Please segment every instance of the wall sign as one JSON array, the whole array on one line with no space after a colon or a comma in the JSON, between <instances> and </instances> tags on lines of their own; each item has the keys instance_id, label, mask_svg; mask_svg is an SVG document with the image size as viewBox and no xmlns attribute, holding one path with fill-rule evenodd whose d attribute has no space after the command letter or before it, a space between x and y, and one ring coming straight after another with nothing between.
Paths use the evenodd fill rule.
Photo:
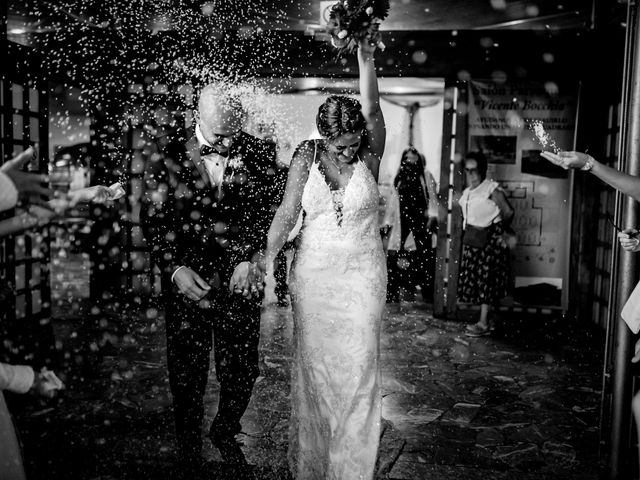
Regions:
<instances>
[{"instance_id":1,"label":"wall sign","mask_svg":"<svg viewBox=\"0 0 640 480\"><path fill-rule=\"evenodd\" d=\"M576 92L559 92L555 85L530 84L499 84L473 80L469 84L469 126L468 151L482 150L490 161L488 176L502 185L516 213L512 224L517 233L518 243L514 251L515 301L528 305L567 307L569 262L571 180L566 170L549 163L539 156L543 148L537 140L531 126L535 122L540 122L559 150L571 150L574 144Z\"/></svg>"}]
</instances>

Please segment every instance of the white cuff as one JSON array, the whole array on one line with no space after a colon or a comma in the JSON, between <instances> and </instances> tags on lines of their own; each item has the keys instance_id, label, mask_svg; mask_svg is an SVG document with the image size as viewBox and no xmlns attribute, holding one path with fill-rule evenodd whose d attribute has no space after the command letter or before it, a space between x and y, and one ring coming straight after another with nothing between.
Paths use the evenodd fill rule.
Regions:
<instances>
[{"instance_id":1,"label":"white cuff","mask_svg":"<svg viewBox=\"0 0 640 480\"><path fill-rule=\"evenodd\" d=\"M35 373L32 367L24 365L11 365L3 363L0 363L0 385L2 389L18 393L27 393L34 383Z\"/></svg>"},{"instance_id":2,"label":"white cuff","mask_svg":"<svg viewBox=\"0 0 640 480\"><path fill-rule=\"evenodd\" d=\"M18 192L15 186L9 177L4 173L0 171L0 211L7 210L14 207L17 203L18 199Z\"/></svg>"},{"instance_id":3,"label":"white cuff","mask_svg":"<svg viewBox=\"0 0 640 480\"><path fill-rule=\"evenodd\" d=\"M181 266L180 266L175 270L171 276L171 281L173 284L174 278L175 276L178 271L186 267L187 266L183 265Z\"/></svg>"}]
</instances>

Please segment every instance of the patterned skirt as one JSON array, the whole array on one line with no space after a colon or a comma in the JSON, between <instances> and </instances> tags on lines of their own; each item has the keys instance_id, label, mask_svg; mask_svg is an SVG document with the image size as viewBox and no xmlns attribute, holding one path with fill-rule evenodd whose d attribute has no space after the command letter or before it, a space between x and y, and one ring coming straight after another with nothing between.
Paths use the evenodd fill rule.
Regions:
<instances>
[{"instance_id":1,"label":"patterned skirt","mask_svg":"<svg viewBox=\"0 0 640 480\"><path fill-rule=\"evenodd\" d=\"M503 238L504 229L500 222L491 226L490 238L486 246L479 248L463 244L462 256L457 289L457 300L462 303L483 304L495 305L508 294L510 286L510 251Z\"/></svg>"}]
</instances>

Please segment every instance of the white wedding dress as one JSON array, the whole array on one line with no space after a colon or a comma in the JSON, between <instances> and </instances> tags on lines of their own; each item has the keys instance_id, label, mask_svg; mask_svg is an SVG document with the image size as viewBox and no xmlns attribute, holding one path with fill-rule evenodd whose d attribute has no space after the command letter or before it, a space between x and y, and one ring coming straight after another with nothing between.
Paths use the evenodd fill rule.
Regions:
<instances>
[{"instance_id":1,"label":"white wedding dress","mask_svg":"<svg viewBox=\"0 0 640 480\"><path fill-rule=\"evenodd\" d=\"M305 215L291 271L290 287L294 320L294 357L292 380L289 461L295 479L342 480L373 479L380 434L381 410L379 355L380 322L385 304L387 275L378 222L378 186L370 171L361 160L356 163L349 183L345 189L331 191L314 157L302 198L302 205Z\"/></svg>"}]
</instances>

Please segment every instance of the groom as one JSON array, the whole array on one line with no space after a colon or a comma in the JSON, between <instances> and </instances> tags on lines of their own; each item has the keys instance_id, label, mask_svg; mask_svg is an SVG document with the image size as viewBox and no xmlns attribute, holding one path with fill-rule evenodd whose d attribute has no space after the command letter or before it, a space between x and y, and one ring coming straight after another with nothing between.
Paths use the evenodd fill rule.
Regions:
<instances>
[{"instance_id":1,"label":"groom","mask_svg":"<svg viewBox=\"0 0 640 480\"><path fill-rule=\"evenodd\" d=\"M242 463L244 459L234 436L241 431L240 420L249 402L255 380L258 376L258 350L261 302L264 277L255 264L266 242L266 235L281 193L276 177L275 146L241 131L244 114L239 100L227 95L213 85L208 85L200 92L194 137L168 142L160 159L149 161L145 173L146 195L141 214L141 224L155 261L162 271L162 289L165 302L168 366L179 454L186 466L197 466L201 463L203 399L207 383L213 334L216 374L220 387L218 410L209 433L211 440L219 449L225 462Z\"/></svg>"}]
</instances>

